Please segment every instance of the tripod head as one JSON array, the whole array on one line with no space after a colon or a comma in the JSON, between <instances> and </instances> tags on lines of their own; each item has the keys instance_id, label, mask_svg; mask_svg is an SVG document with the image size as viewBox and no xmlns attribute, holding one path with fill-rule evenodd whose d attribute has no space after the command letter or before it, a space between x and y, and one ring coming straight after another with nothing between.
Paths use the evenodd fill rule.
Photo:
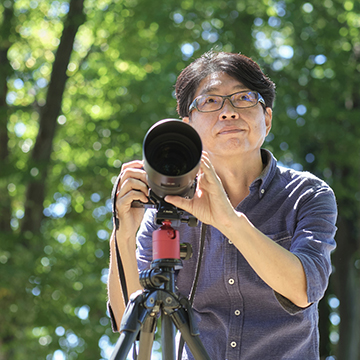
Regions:
<instances>
[{"instance_id":1,"label":"tripod head","mask_svg":"<svg viewBox=\"0 0 360 360\"><path fill-rule=\"evenodd\" d=\"M156 225L162 225L166 222L170 221L171 225L175 227L179 227L181 223L187 223L191 227L196 227L199 221L195 217L190 215L187 217L185 217L185 212L171 204L166 202L163 198L158 196L154 193L152 189L150 189L149 194L149 199L151 204L153 204L149 206L157 209L155 220ZM196 180L195 178L193 186L195 190L196 184Z\"/></svg>"}]
</instances>

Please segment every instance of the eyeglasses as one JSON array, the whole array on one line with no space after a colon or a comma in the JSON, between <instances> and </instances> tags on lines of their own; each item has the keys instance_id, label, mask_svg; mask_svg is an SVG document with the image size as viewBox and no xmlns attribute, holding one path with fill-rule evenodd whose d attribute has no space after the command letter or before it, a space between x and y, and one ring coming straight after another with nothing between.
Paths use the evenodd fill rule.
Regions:
<instances>
[{"instance_id":1,"label":"eyeglasses","mask_svg":"<svg viewBox=\"0 0 360 360\"><path fill-rule=\"evenodd\" d=\"M233 107L238 108L249 108L254 106L258 104L259 102L266 106L265 101L259 93L255 91L240 91L227 96L215 95L201 95L195 98L191 104L189 108L189 114L193 109L197 109L200 112L211 112L216 111L221 109L224 105L225 100L228 99Z\"/></svg>"}]
</instances>

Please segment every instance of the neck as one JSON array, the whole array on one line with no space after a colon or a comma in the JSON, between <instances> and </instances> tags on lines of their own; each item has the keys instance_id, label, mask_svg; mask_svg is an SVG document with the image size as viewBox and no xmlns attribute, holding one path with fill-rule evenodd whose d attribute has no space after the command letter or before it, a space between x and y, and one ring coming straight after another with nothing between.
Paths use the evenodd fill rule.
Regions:
<instances>
[{"instance_id":1,"label":"neck","mask_svg":"<svg viewBox=\"0 0 360 360\"><path fill-rule=\"evenodd\" d=\"M218 158L212 154L209 154L213 165L216 170L217 174L220 178L231 203L235 208L249 193L249 188L252 182L261 174L263 167L262 159L260 150L257 154L243 156L239 155L233 158Z\"/></svg>"}]
</instances>

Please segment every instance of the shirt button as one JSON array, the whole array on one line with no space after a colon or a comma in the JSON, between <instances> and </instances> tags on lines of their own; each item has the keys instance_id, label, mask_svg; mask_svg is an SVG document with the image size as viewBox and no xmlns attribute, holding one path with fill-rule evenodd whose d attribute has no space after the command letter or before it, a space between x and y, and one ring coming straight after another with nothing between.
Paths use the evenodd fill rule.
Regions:
<instances>
[{"instance_id":1,"label":"shirt button","mask_svg":"<svg viewBox=\"0 0 360 360\"><path fill-rule=\"evenodd\" d=\"M235 341L232 341L231 344L230 344L232 348L235 348L237 345Z\"/></svg>"},{"instance_id":2,"label":"shirt button","mask_svg":"<svg viewBox=\"0 0 360 360\"><path fill-rule=\"evenodd\" d=\"M232 285L235 283L235 280L233 279L229 279L228 282L231 286Z\"/></svg>"},{"instance_id":3,"label":"shirt button","mask_svg":"<svg viewBox=\"0 0 360 360\"><path fill-rule=\"evenodd\" d=\"M241 311L239 310L235 310L235 315L238 316L240 315Z\"/></svg>"},{"instance_id":4,"label":"shirt button","mask_svg":"<svg viewBox=\"0 0 360 360\"><path fill-rule=\"evenodd\" d=\"M233 244L231 240L228 240L228 242L231 246Z\"/></svg>"},{"instance_id":5,"label":"shirt button","mask_svg":"<svg viewBox=\"0 0 360 360\"><path fill-rule=\"evenodd\" d=\"M261 194L264 194L265 193L265 189L261 189Z\"/></svg>"}]
</instances>

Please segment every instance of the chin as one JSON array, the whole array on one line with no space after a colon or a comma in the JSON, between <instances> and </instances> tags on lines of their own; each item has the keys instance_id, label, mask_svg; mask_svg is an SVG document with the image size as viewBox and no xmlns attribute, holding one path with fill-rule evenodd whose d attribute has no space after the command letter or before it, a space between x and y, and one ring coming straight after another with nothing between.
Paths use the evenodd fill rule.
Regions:
<instances>
[{"instance_id":1,"label":"chin","mask_svg":"<svg viewBox=\"0 0 360 360\"><path fill-rule=\"evenodd\" d=\"M225 148L234 150L244 148L244 141L243 139L235 138L231 138L226 141L223 147Z\"/></svg>"},{"instance_id":2,"label":"chin","mask_svg":"<svg viewBox=\"0 0 360 360\"><path fill-rule=\"evenodd\" d=\"M227 145L222 147L221 149L217 149L216 155L217 154L222 156L231 157L236 156L241 154L246 153L246 148L240 144L232 143L231 144L227 144Z\"/></svg>"}]
</instances>

